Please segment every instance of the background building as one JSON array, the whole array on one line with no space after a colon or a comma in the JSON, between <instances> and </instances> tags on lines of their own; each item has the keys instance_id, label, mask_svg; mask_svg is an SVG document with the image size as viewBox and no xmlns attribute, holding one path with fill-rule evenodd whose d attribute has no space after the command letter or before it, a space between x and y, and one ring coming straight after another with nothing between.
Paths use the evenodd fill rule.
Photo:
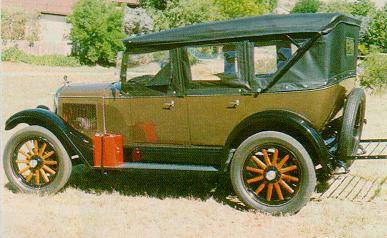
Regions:
<instances>
[{"instance_id":1,"label":"background building","mask_svg":"<svg viewBox=\"0 0 387 238\"><path fill-rule=\"evenodd\" d=\"M68 39L68 36L71 28L70 24L66 22L66 17L71 13L73 5L79 0L2 0L2 11L6 11L10 12L15 11L21 11L27 14L36 14L36 22L33 26L37 28L37 39L33 41L27 39L19 40L12 40L2 39L3 43L2 44L3 48L7 48L15 45L26 52L37 55L54 54L68 55L71 51L71 45ZM136 7L140 4L138 0L113 0L115 1L132 7ZM28 32L32 28L31 23L27 23L25 31Z\"/></svg>"}]
</instances>

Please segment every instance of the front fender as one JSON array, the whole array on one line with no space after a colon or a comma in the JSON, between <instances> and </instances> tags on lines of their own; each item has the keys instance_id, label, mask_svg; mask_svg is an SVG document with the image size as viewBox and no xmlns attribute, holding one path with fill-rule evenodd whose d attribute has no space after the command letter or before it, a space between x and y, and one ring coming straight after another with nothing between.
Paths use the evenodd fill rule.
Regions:
<instances>
[{"instance_id":1,"label":"front fender","mask_svg":"<svg viewBox=\"0 0 387 238\"><path fill-rule=\"evenodd\" d=\"M70 156L77 155L83 160L85 164L91 166L92 162L93 150L93 145L91 140L73 128L61 118L54 113L48 110L40 108L33 109L29 109L18 112L10 117L5 124L5 130L11 130L19 124L24 123L30 125L35 125L43 127L51 131L60 140Z\"/></svg>"},{"instance_id":2,"label":"front fender","mask_svg":"<svg viewBox=\"0 0 387 238\"><path fill-rule=\"evenodd\" d=\"M271 111L259 112L245 119L233 129L225 144L227 149L235 148L245 139L253 134L263 131L267 131L270 130L283 132L292 136L300 142L307 150L311 154L314 164L321 164L324 172L328 173L332 172L328 162L328 151L323 139L316 129L313 126L310 122L298 115L291 112L285 111L273 110Z\"/></svg>"}]
</instances>

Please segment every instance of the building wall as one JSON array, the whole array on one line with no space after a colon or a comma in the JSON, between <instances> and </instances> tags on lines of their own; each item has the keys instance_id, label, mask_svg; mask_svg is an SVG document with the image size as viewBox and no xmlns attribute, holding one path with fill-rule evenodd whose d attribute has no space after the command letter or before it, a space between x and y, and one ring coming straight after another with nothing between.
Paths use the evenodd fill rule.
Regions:
<instances>
[{"instance_id":1,"label":"building wall","mask_svg":"<svg viewBox=\"0 0 387 238\"><path fill-rule=\"evenodd\" d=\"M30 54L41 55L53 54L68 55L71 53L71 43L68 38L71 28L70 24L66 23L66 15L70 14L73 6L79 0L1 0L2 9L9 10L20 10L28 12L36 12L41 14L38 20L39 28L39 40L31 43L25 40L11 41L3 40L2 47L7 48L15 46ZM126 3L133 6L137 6L139 1L137 0L113 0L119 2Z\"/></svg>"}]
</instances>

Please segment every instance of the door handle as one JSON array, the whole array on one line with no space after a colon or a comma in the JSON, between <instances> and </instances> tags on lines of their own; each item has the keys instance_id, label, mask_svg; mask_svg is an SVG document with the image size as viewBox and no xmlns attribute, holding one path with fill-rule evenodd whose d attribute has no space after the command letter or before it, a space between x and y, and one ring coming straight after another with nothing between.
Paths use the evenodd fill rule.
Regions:
<instances>
[{"instance_id":1,"label":"door handle","mask_svg":"<svg viewBox=\"0 0 387 238\"><path fill-rule=\"evenodd\" d=\"M175 102L173 101L169 101L171 102L167 102L163 104L163 109L170 110L175 106Z\"/></svg>"},{"instance_id":2,"label":"door handle","mask_svg":"<svg viewBox=\"0 0 387 238\"><path fill-rule=\"evenodd\" d=\"M227 108L235 108L240 105L240 101L239 100L235 100L230 102L229 101Z\"/></svg>"}]
</instances>

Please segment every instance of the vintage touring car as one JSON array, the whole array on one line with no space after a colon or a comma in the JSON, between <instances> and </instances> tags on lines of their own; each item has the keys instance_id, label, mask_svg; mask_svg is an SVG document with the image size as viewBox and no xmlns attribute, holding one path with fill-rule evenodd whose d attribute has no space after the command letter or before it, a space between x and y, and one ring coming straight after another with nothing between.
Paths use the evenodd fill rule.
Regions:
<instances>
[{"instance_id":1,"label":"vintage touring car","mask_svg":"<svg viewBox=\"0 0 387 238\"><path fill-rule=\"evenodd\" d=\"M96 170L171 170L213 172L229 176L236 194L247 206L272 214L297 212L308 202L315 188L317 178L331 175L338 166L348 168L352 159L375 157L357 155L364 120L365 106L365 94L363 90L355 87L356 65L360 22L356 19L342 14L296 14L292 15L271 15L200 24L124 39L126 50L123 54L120 69L120 80L116 82L85 85L65 85L58 90L54 99L55 108L51 111L44 107L26 110L16 113L7 120L5 128L9 130L21 123L30 125L13 134L6 146L3 159L5 172L11 184L24 193L55 193L64 187L70 176L73 165L83 163Z\"/></svg>"}]
</instances>

